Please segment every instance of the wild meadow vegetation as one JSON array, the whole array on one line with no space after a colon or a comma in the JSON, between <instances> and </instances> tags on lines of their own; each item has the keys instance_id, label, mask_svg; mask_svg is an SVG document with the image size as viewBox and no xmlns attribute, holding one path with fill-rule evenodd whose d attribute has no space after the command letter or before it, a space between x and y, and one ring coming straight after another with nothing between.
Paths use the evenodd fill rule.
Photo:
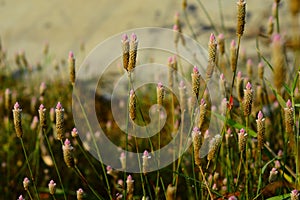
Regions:
<instances>
[{"instance_id":1,"label":"wild meadow vegetation","mask_svg":"<svg viewBox=\"0 0 300 200\"><path fill-rule=\"evenodd\" d=\"M52 56L49 44L45 44L42 53L42 59L37 63L26 58L26 51L17 52L13 58L8 57L4 47L5 41L0 44L0 145L0 199L172 199L291 199L295 200L299 198L300 182L300 129L299 124L300 108L300 24L299 20L300 0L279 1L275 0L270 8L269 21L262 21L260 31L245 38L245 27L247 27L247 2L240 0L237 3L235 20L235 31L229 31L223 23L220 27L215 24L205 6L204 1L197 0L198 11L204 12L208 20L211 34L208 38L206 76L201 78L198 66L185 66L181 60L180 53L165 59L169 68L168 81L166 86L159 82L147 88L147 96L131 86L128 92L128 99L126 120L141 125L147 125L149 121L148 110L152 104L157 104L166 110L167 116L159 115L158 126L161 118L166 117L166 122L162 130L150 138L140 138L129 136L118 127L111 113L109 100L97 93L95 99L99 123L107 136L121 149L143 153L139 166L141 173L126 173L126 154L121 151L118 160L121 168L115 169L100 162L101 151L95 159L88 151L90 147L80 136L84 134L92 141L100 135L89 130L84 133L79 133L73 119L72 110L72 92L76 85L76 70L81 63L75 62L75 56L71 51L66 59L59 61ZM147 168L150 161L152 152L168 144L178 131L189 139L191 145L181 156L168 166L156 171L148 172ZM127 73L129 86L135 77L131 75L139 63L139 36L133 33L131 36L123 35L120 43L123 53L120 57L120 73ZM168 38L178 47L185 47L184 34L190 34L196 41L200 36L191 23L190 6L189 1L183 0L180 12L176 14L173 29L175 38ZM209 81L216 76L219 83L216 89L221 96L220 105L214 105L210 97L211 92L206 88ZM214 117L223 123L215 134L208 131L209 123ZM177 71L182 73L190 82L192 94L186 92L186 84L177 79ZM246 39L256 44L255 54L248 56L245 52L254 50L242 45ZM290 13L289 21L281 20L279 14L284 6ZM192 122L186 133L178 128L187 120ZM177 148L169 154L175 157L182 150L183 144L179 143ZM200 157L201 145L207 145L208 154ZM178 86L179 98L174 95L172 90L174 85ZM84 51L79 51L77 56L84 56ZM283 26L286 22L291 25ZM127 102L120 100L120 104ZM52 73L48 78L47 73Z\"/></svg>"}]
</instances>

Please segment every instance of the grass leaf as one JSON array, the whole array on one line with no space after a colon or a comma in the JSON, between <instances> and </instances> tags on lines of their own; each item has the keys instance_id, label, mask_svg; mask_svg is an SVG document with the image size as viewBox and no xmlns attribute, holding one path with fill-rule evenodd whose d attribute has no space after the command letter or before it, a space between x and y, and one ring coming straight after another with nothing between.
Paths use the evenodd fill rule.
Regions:
<instances>
[{"instance_id":1,"label":"grass leaf","mask_svg":"<svg viewBox=\"0 0 300 200\"><path fill-rule=\"evenodd\" d=\"M297 73L296 77L294 79L292 87L292 93L294 93L298 80L299 76L299 73Z\"/></svg>"},{"instance_id":2,"label":"grass leaf","mask_svg":"<svg viewBox=\"0 0 300 200\"><path fill-rule=\"evenodd\" d=\"M291 97L292 95L291 89L288 87L288 85L284 83L283 85L286 90L289 94Z\"/></svg>"},{"instance_id":3,"label":"grass leaf","mask_svg":"<svg viewBox=\"0 0 300 200\"><path fill-rule=\"evenodd\" d=\"M291 194L285 194L277 196L276 196L266 199L267 200L280 200L289 199L290 195Z\"/></svg>"},{"instance_id":4,"label":"grass leaf","mask_svg":"<svg viewBox=\"0 0 300 200\"><path fill-rule=\"evenodd\" d=\"M244 128L245 130L246 128L246 126L241 124L237 122L232 119L227 119L227 121L225 122L226 118L223 116L214 112L211 113L214 114L216 117L224 122L228 125L235 128L240 129ZM257 137L257 136L256 132L251 129L248 128L248 134L253 137Z\"/></svg>"}]
</instances>

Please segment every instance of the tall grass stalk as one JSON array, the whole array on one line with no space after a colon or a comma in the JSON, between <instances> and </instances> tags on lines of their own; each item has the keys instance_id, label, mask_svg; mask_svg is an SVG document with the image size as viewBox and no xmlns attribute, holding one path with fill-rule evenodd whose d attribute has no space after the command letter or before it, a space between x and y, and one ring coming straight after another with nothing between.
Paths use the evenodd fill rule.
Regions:
<instances>
[{"instance_id":1,"label":"tall grass stalk","mask_svg":"<svg viewBox=\"0 0 300 200\"><path fill-rule=\"evenodd\" d=\"M105 167L102 161L102 157L99 150L98 145L97 145L95 136L89 121L88 120L88 116L87 118L86 112L80 100L79 95L78 95L76 90L74 90L75 97L76 97L82 112L87 125L92 137L93 145L95 146L98 158L101 164L101 167L104 177L107 188L108 194L110 199L112 200L113 198L111 193L111 189L110 186L106 172Z\"/></svg>"},{"instance_id":2,"label":"tall grass stalk","mask_svg":"<svg viewBox=\"0 0 300 200\"><path fill-rule=\"evenodd\" d=\"M27 165L30 175L33 185L33 186L35 193L36 197L38 200L40 199L38 191L36 185L36 181L33 175L32 171L28 158L24 144L22 137L20 137L20 141L22 146L23 152Z\"/></svg>"},{"instance_id":3,"label":"tall grass stalk","mask_svg":"<svg viewBox=\"0 0 300 200\"><path fill-rule=\"evenodd\" d=\"M67 197L65 192L64 185L61 178L61 175L58 168L53 152L51 146L50 142L48 138L46 130L44 128L40 127L40 128L42 132L42 136L43 134L46 141L50 154L51 157L56 171L58 177L63 193L64 199L67 200Z\"/></svg>"}]
</instances>

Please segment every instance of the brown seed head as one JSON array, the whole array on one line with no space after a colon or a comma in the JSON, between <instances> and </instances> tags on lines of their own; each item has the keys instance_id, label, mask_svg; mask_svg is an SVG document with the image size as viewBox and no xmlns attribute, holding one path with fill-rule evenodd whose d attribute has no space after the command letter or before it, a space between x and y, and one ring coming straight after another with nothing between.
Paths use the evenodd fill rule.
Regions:
<instances>
[{"instance_id":1,"label":"brown seed head","mask_svg":"<svg viewBox=\"0 0 300 200\"><path fill-rule=\"evenodd\" d=\"M192 132L193 147L194 151L194 161L197 166L200 166L201 162L200 155L200 150L203 140L202 142L202 137L200 131L198 127L195 127Z\"/></svg>"},{"instance_id":2,"label":"brown seed head","mask_svg":"<svg viewBox=\"0 0 300 200\"><path fill-rule=\"evenodd\" d=\"M128 71L129 55L129 40L127 34L123 34L122 37L121 43L122 43L123 61L123 65L124 69Z\"/></svg>"},{"instance_id":3,"label":"brown seed head","mask_svg":"<svg viewBox=\"0 0 300 200\"><path fill-rule=\"evenodd\" d=\"M51 179L48 185L49 191L49 193L52 195L54 195L56 191L56 183L52 180Z\"/></svg>"},{"instance_id":4,"label":"brown seed head","mask_svg":"<svg viewBox=\"0 0 300 200\"><path fill-rule=\"evenodd\" d=\"M23 133L22 124L21 118L22 108L21 110L18 102L16 102L14 106L13 113L13 117L14 125L17 137L22 138Z\"/></svg>"},{"instance_id":5,"label":"brown seed head","mask_svg":"<svg viewBox=\"0 0 300 200\"><path fill-rule=\"evenodd\" d=\"M245 23L246 7L246 2L243 0L239 0L237 3L237 28L236 33L239 37L243 35Z\"/></svg>"},{"instance_id":6,"label":"brown seed head","mask_svg":"<svg viewBox=\"0 0 300 200\"><path fill-rule=\"evenodd\" d=\"M246 86L246 90L245 88L244 93L243 107L244 111L244 116L249 116L251 112L252 103L253 99L253 92L252 87L249 81Z\"/></svg>"},{"instance_id":7,"label":"brown seed head","mask_svg":"<svg viewBox=\"0 0 300 200\"><path fill-rule=\"evenodd\" d=\"M70 141L67 139L66 139L62 148L63 150L63 157L66 164L69 168L73 168L75 166L73 154L73 148Z\"/></svg>"},{"instance_id":8,"label":"brown seed head","mask_svg":"<svg viewBox=\"0 0 300 200\"><path fill-rule=\"evenodd\" d=\"M73 86L75 82L76 73L75 75L75 59L74 54L71 50L69 53L68 61L70 76L70 81Z\"/></svg>"},{"instance_id":9,"label":"brown seed head","mask_svg":"<svg viewBox=\"0 0 300 200\"><path fill-rule=\"evenodd\" d=\"M130 119L134 121L136 117L136 96L134 90L132 90L130 91L129 102L129 115Z\"/></svg>"},{"instance_id":10,"label":"brown seed head","mask_svg":"<svg viewBox=\"0 0 300 200\"><path fill-rule=\"evenodd\" d=\"M263 113L260 111L259 111L256 122L257 126L257 135L258 145L258 149L260 152L263 148L264 142L265 126L265 118L263 118Z\"/></svg>"},{"instance_id":11,"label":"brown seed head","mask_svg":"<svg viewBox=\"0 0 300 200\"><path fill-rule=\"evenodd\" d=\"M64 135L64 110L60 102L58 102L55 110L56 116L56 139L61 140L63 139Z\"/></svg>"}]
</instances>

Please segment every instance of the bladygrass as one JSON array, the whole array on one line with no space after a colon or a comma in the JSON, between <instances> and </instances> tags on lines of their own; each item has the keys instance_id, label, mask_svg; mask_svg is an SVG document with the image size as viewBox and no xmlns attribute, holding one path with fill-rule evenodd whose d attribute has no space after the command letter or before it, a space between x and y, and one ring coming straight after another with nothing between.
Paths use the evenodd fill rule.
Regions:
<instances>
[{"instance_id":1,"label":"bladygrass","mask_svg":"<svg viewBox=\"0 0 300 200\"><path fill-rule=\"evenodd\" d=\"M169 66L169 86L173 86L176 79L175 71L183 73L193 86L193 96L188 96L184 91L184 83L180 84L181 96L178 100L170 90L164 88L163 95L161 90L164 86L157 82L158 86L147 86L148 95L144 96L142 92L133 87L131 73L134 69L138 58L137 36L133 35L130 39L126 36L122 37L124 73L128 73L128 110L127 123L130 119L141 126L149 123L148 111L151 104L157 103L167 110L167 123L157 135L149 139L141 139L123 134L111 117L111 113L104 98L97 96L96 109L100 111L99 123L103 127L108 121L112 123L105 129L118 146L126 150L143 153L139 163L141 174L129 174L104 165L101 161L101 152L97 149L97 159L93 158L87 151L88 146L78 137L72 117L71 102L75 74L75 57L73 53L69 54L68 62L56 63L49 53L49 46L45 47L42 61L35 66L31 66L24 51L16 54L13 61L8 59L4 50L0 47L1 81L1 113L0 130L3 134L1 138L1 164L0 195L7 199L17 199L21 194L27 199L143 199L219 199L266 199L272 197L297 199L300 179L299 148L299 86L300 55L299 32L299 8L298 0L289 0L293 27L284 27L279 17L281 1L274 1L272 18L264 23L267 29L250 38L256 43L256 55L251 55L247 58L253 61L246 63L240 50L243 43L247 6L244 1L239 0L237 5L236 34L227 33L224 18L220 28L215 24L202 2L197 1L207 17L214 34L209 39L209 60L206 77L198 77L197 67L186 66L179 56L174 55L166 62ZM181 156L169 166L154 172L147 172L147 163L152 151L159 149L170 142L180 121L195 120L188 134L193 140L193 145ZM174 31L174 46L186 45L181 33L190 31L195 40L199 37L189 20L188 2L183 1L184 22L176 13ZM213 75L215 67L224 75L219 77L222 91L223 104L220 108L210 102L206 88L206 83ZM225 122L218 133L209 133L207 129L209 121L213 116ZM207 147L211 151L203 158L199 157L199 146L211 134L219 136L211 139ZM50 68L51 72L57 75L55 79L47 79L42 75L44 68ZM96 148L97 133L86 130ZM184 144L178 144L178 151L171 152L175 158ZM35 116L39 116L40 124L36 127L33 123ZM189 112L189 119L184 118L184 112ZM70 73L63 69L69 64ZM269 70L272 77L263 75ZM126 160L126 154L119 158L122 163L121 158ZM217 41L213 36L220 33ZM260 47L271 49L265 52ZM135 131L134 126L126 128ZM218 43L218 51L213 47ZM13 76L18 81L11 81ZM158 109L159 121L161 116ZM188 68L188 72L181 70ZM229 46L230 39L234 38ZM20 117L17 112L22 112Z\"/></svg>"}]
</instances>

